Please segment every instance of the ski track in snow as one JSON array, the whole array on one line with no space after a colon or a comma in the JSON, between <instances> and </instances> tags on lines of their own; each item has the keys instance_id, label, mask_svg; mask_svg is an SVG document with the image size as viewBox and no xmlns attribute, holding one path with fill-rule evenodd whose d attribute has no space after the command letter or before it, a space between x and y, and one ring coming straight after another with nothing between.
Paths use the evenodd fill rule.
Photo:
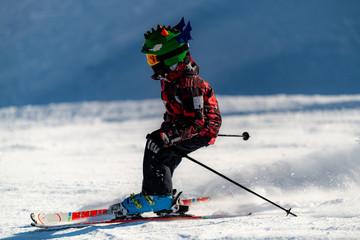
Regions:
<instances>
[{"instance_id":1,"label":"ski track in snow","mask_svg":"<svg viewBox=\"0 0 360 240\"><path fill-rule=\"evenodd\" d=\"M221 133L236 134L248 131L252 137L247 142L234 138L219 137L214 145L191 154L195 158L254 191L286 208L291 208L298 217L286 217L286 213L193 163L184 159L175 173L173 186L184 192L183 197L219 196L221 200L194 205L190 212L196 214L209 214L219 211L232 213L251 211L253 216L220 219L216 219L137 223L122 225L101 226L46 232L37 230L30 226L29 213L34 212L73 211L86 209L105 208L134 192L141 191L142 171L142 157L146 134L158 128L162 122L163 107L160 100L69 103L36 106L0 108L0 201L2 208L0 223L0 239L194 239L360 239L360 159L360 95L313 96L295 95L276 95L272 96L220 96L219 102L223 117Z\"/></svg>"}]
</instances>

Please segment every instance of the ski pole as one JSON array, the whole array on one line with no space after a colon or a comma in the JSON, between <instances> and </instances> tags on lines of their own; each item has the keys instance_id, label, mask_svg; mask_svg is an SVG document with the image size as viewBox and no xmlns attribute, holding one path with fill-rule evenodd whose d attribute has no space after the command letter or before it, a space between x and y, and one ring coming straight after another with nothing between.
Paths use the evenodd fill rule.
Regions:
<instances>
[{"instance_id":1,"label":"ski pole","mask_svg":"<svg viewBox=\"0 0 360 240\"><path fill-rule=\"evenodd\" d=\"M196 160L186 155L183 156L195 163L205 168L218 175L236 185L253 194L270 203L279 208L283 210L287 213L287 215L291 214L293 216L297 217L297 215L291 212L291 208L289 209L288 210L275 203L264 197L245 187L231 179L213 169Z\"/></svg>"},{"instance_id":2,"label":"ski pole","mask_svg":"<svg viewBox=\"0 0 360 240\"><path fill-rule=\"evenodd\" d=\"M250 137L249 133L247 132L245 132L241 135L225 134L218 134L218 136L223 137L239 137L243 138L244 141L248 140Z\"/></svg>"}]
</instances>

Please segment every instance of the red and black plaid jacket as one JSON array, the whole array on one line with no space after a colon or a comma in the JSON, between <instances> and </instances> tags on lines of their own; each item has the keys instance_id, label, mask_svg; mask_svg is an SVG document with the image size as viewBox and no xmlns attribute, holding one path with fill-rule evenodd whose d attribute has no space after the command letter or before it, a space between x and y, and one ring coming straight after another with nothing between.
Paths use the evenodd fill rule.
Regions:
<instances>
[{"instance_id":1,"label":"red and black plaid jacket","mask_svg":"<svg viewBox=\"0 0 360 240\"><path fill-rule=\"evenodd\" d=\"M218 134L221 124L221 116L217 100L214 94L212 87L198 75L199 71L198 65L193 60L189 52L184 60L184 61L178 64L177 67L165 76L158 75L154 74L153 79L160 79L162 89L161 96L166 108L163 126L169 123L174 124L180 135L182 141L197 135L205 136L205 135L211 138L208 144L213 144Z\"/></svg>"}]
</instances>

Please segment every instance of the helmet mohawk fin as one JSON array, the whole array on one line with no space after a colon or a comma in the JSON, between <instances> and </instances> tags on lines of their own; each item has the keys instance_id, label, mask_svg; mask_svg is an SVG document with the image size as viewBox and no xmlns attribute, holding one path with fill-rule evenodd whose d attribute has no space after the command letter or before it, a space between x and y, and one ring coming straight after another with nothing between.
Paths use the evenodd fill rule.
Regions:
<instances>
[{"instance_id":1,"label":"helmet mohawk fin","mask_svg":"<svg viewBox=\"0 0 360 240\"><path fill-rule=\"evenodd\" d=\"M151 27L151 31L147 31L144 35L145 39L148 39L152 34L156 32L160 32L162 36L168 36L169 34L168 30L169 31L173 31L171 32L177 31L177 30L173 28L169 25L168 27L162 26L159 24L158 24L156 29L152 28Z\"/></svg>"},{"instance_id":2,"label":"helmet mohawk fin","mask_svg":"<svg viewBox=\"0 0 360 240\"><path fill-rule=\"evenodd\" d=\"M163 27L161 33L162 36L168 36L169 34L169 32L167 31L165 27Z\"/></svg>"},{"instance_id":3,"label":"helmet mohawk fin","mask_svg":"<svg viewBox=\"0 0 360 240\"><path fill-rule=\"evenodd\" d=\"M192 40L192 38L190 34L190 32L192 29L191 24L190 26L190 21L189 21L186 26L185 28L179 35L175 36L176 41L177 40L179 44L182 43L186 43L190 40Z\"/></svg>"},{"instance_id":4,"label":"helmet mohawk fin","mask_svg":"<svg viewBox=\"0 0 360 240\"><path fill-rule=\"evenodd\" d=\"M179 43L186 43L187 41L192 39L191 35L190 34L191 28L190 23L189 21L186 26L185 22L184 17L182 17L180 21L176 26L172 27L169 25L168 27L162 26L159 24L157 25L157 29L151 28L151 31L147 31L144 35L145 39L148 39L151 35L152 34L156 32L160 32L162 36L168 36L170 31L173 33L179 33L180 31L180 35L177 37L176 38Z\"/></svg>"},{"instance_id":5,"label":"helmet mohawk fin","mask_svg":"<svg viewBox=\"0 0 360 240\"><path fill-rule=\"evenodd\" d=\"M185 25L184 17L183 16L179 23L175 26L172 28L179 30L181 32L182 32Z\"/></svg>"}]
</instances>

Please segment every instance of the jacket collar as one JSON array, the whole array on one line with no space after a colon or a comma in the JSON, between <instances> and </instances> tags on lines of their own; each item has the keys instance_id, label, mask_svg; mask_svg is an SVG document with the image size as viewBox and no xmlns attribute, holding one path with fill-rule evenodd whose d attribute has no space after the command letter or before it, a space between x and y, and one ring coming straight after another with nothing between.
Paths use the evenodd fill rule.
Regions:
<instances>
[{"instance_id":1,"label":"jacket collar","mask_svg":"<svg viewBox=\"0 0 360 240\"><path fill-rule=\"evenodd\" d=\"M151 78L155 80L161 80L169 82L172 82L173 80L182 76L186 76L185 77L193 75L198 75L199 71L199 69L198 65L194 62L192 57L189 51L188 51L186 56L183 61L180 62L174 65L169 67L168 71L162 70L157 71Z\"/></svg>"}]
</instances>

